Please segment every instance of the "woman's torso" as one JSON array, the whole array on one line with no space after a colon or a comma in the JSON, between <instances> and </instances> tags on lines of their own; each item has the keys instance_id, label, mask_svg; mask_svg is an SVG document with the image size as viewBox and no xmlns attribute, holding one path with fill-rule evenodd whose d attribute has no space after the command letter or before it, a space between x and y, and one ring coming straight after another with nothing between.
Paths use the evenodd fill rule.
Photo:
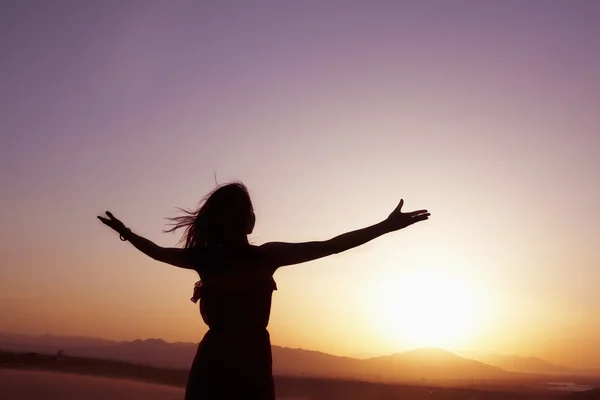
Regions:
<instances>
[{"instance_id":1,"label":"woman's torso","mask_svg":"<svg viewBox=\"0 0 600 400\"><path fill-rule=\"evenodd\" d=\"M276 284L273 278L274 269L270 267L262 256L258 247L252 246L245 246L234 249L217 248L213 249L207 249L197 252L197 270L201 278L201 285L199 289L200 308L203 319L212 331L216 332L249 335L263 331L267 328L271 307L272 293L276 288Z\"/></svg>"}]
</instances>

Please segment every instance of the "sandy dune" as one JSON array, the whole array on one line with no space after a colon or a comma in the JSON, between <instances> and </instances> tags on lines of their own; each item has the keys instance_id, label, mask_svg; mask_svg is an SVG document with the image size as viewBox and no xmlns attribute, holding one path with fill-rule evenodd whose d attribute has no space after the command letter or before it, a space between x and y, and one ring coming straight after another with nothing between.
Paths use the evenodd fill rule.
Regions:
<instances>
[{"instance_id":1,"label":"sandy dune","mask_svg":"<svg viewBox=\"0 0 600 400\"><path fill-rule=\"evenodd\" d=\"M0 400L36 400L40 399L49 400L163 400L183 400L184 390L180 388L119 379L51 372L4 369L0 369ZM279 400L305 400L302 398L295 398L287 397Z\"/></svg>"},{"instance_id":2,"label":"sandy dune","mask_svg":"<svg viewBox=\"0 0 600 400\"><path fill-rule=\"evenodd\" d=\"M153 384L117 379L89 376L58 373L30 371L23 371L7 369L0 369L0 400L35 400L39 399L52 400L76 400L80 399L97 400L183 400L184 389Z\"/></svg>"}]
</instances>

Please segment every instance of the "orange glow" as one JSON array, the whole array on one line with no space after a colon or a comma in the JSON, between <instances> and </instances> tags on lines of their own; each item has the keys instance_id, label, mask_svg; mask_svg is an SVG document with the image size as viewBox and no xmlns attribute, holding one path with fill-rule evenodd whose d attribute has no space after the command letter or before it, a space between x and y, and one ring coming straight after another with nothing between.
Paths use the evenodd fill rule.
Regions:
<instances>
[{"instance_id":1,"label":"orange glow","mask_svg":"<svg viewBox=\"0 0 600 400\"><path fill-rule=\"evenodd\" d=\"M95 219L109 209L135 232L164 247L175 246L180 237L162 234L166 217L175 215L175 207L192 207L219 182L236 179L248 185L258 219L250 242L321 240L382 221L404 197L406 210L425 208L432 212L431 219L342 254L277 271L270 329L273 344L343 355L381 355L423 346L439 346L451 351L494 351L539 356L568 365L600 369L600 202L599 23L600 2L544 2L543 14L533 2L472 2L465 8L445 1L432 8L427 2L360 2L342 11L319 0L303 2L274 2L264 9L250 1L230 7L217 2L130 2L115 9L107 2L73 2L48 14L46 9L16 2L0 12L2 32L0 147L0 330L20 333L80 335L126 340L159 337L167 341L199 341L205 331L197 306L189 301L198 274L159 263L142 255Z\"/></svg>"},{"instance_id":2,"label":"orange glow","mask_svg":"<svg viewBox=\"0 0 600 400\"><path fill-rule=\"evenodd\" d=\"M489 300L483 295L476 292L474 286L464 277L458 276L449 271L433 266L408 270L372 287L369 297L369 305L372 309L373 321L389 343L405 348L432 347L440 347L448 349L459 349L470 341L476 338L485 320Z\"/></svg>"}]
</instances>

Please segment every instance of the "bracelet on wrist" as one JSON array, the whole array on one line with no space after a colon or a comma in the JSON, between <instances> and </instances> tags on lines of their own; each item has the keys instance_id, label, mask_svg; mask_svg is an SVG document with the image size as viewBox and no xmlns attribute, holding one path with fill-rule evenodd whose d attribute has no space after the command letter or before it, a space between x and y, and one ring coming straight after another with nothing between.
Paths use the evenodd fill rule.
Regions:
<instances>
[{"instance_id":1,"label":"bracelet on wrist","mask_svg":"<svg viewBox=\"0 0 600 400\"><path fill-rule=\"evenodd\" d=\"M131 229L126 227L124 231L120 233L120 240L122 241L126 241L128 240L126 236L127 235L131 233Z\"/></svg>"}]
</instances>

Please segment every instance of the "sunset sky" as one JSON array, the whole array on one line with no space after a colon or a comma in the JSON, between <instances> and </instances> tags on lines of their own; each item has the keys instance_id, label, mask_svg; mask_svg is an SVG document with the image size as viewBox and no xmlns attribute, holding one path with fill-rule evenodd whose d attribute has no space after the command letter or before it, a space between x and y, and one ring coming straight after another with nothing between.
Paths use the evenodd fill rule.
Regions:
<instances>
[{"instance_id":1,"label":"sunset sky","mask_svg":"<svg viewBox=\"0 0 600 400\"><path fill-rule=\"evenodd\" d=\"M143 256L95 218L108 209L135 231L164 246L176 245L179 236L160 232L177 206L192 207L214 187L214 181L241 180L250 188L258 220L251 242L320 240L383 220L404 197L406 210L428 208L431 219L343 254L279 270L270 327L273 344L353 356L390 354L428 345L454 351L480 351L535 355L560 364L600 368L600 2L568 0L488 1L145 1L3 1L0 5L0 332L93 336L119 340L160 337L168 341L199 341L206 329L190 297L197 273L164 265Z\"/></svg>"}]
</instances>

